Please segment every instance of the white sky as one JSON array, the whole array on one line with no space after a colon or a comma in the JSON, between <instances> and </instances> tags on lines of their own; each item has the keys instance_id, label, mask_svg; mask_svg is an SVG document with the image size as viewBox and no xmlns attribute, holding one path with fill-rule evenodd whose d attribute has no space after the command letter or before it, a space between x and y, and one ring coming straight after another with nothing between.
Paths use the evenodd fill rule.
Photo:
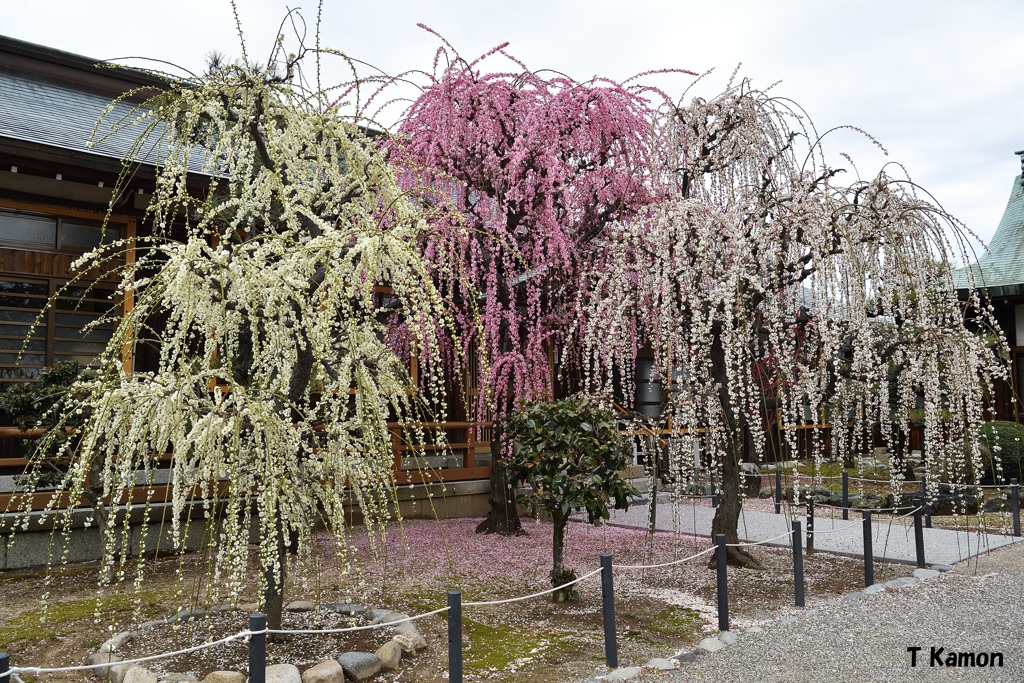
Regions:
<instances>
[{"instance_id":1,"label":"white sky","mask_svg":"<svg viewBox=\"0 0 1024 683\"><path fill-rule=\"evenodd\" d=\"M607 1L392 0L375 4L324 0L322 42L391 73L429 68L439 40L416 26L421 21L439 32L470 60L502 41L533 70L551 68L583 80L597 74L621 80L645 70L677 67L699 72L715 67L716 76L700 94L715 95L736 65L761 88L780 80L775 92L803 105L820 132L847 123L871 132L944 207L988 242L1000 218L1020 163L1012 152L1024 148L1024 68L1021 61L1020 32L1024 26L1024 3L1020 0L861 0L855 3L829 0ZM102 59L139 55L167 60L200 71L207 54L215 49L235 58L241 51L229 0L32 0L0 0L0 34ZM265 59L286 11L280 0L237 0L251 58ZM857 137L843 134L825 146L834 161L840 151L852 153L862 175L873 175L885 160ZM678 97L690 79L660 79L656 82ZM316 0L293 0L313 26L316 16ZM502 69L507 64L497 58L491 68Z\"/></svg>"}]
</instances>

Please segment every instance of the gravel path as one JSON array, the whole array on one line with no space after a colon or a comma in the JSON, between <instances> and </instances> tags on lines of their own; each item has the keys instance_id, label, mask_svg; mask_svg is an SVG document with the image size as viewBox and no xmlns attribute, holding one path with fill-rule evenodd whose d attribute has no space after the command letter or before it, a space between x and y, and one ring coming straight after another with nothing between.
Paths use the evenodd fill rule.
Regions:
<instances>
[{"instance_id":1,"label":"gravel path","mask_svg":"<svg viewBox=\"0 0 1024 683\"><path fill-rule=\"evenodd\" d=\"M737 644L681 665L679 670L654 677L659 681L715 682L746 681L882 683L912 681L975 681L1024 682L1024 544L1017 544L956 565L954 571L904 588L889 589L879 594L832 602L789 623L775 622L763 624L763 633L740 634ZM951 652L1003 652L1003 668L954 668L930 666L932 648L943 648L943 658ZM916 667L912 667L910 646L920 647Z\"/></svg>"}]
</instances>

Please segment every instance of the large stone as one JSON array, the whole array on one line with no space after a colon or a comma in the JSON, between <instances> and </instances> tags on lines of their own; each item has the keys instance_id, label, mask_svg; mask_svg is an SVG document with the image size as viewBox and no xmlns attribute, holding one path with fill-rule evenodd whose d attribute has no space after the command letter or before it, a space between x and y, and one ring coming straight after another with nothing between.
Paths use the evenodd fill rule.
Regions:
<instances>
[{"instance_id":1,"label":"large stone","mask_svg":"<svg viewBox=\"0 0 1024 683\"><path fill-rule=\"evenodd\" d=\"M396 670L400 665L402 654L402 647L400 643L394 640L390 640L376 650L375 655L380 659L383 670L388 671Z\"/></svg>"},{"instance_id":2,"label":"large stone","mask_svg":"<svg viewBox=\"0 0 1024 683\"><path fill-rule=\"evenodd\" d=\"M134 632L130 631L123 631L116 634L101 645L99 649L99 653L108 652L106 653L117 652L120 647L134 637Z\"/></svg>"},{"instance_id":3,"label":"large stone","mask_svg":"<svg viewBox=\"0 0 1024 683\"><path fill-rule=\"evenodd\" d=\"M301 677L302 683L344 683L345 679L344 671L342 667L337 661L332 659L323 662L305 671Z\"/></svg>"},{"instance_id":4,"label":"large stone","mask_svg":"<svg viewBox=\"0 0 1024 683\"><path fill-rule=\"evenodd\" d=\"M371 620L371 624L384 624L404 621L410 618L407 614L390 611L378 610L373 610L367 615Z\"/></svg>"},{"instance_id":5,"label":"large stone","mask_svg":"<svg viewBox=\"0 0 1024 683\"><path fill-rule=\"evenodd\" d=\"M292 664L275 664L266 667L265 679L266 683L302 683L301 675L298 668Z\"/></svg>"},{"instance_id":6,"label":"large stone","mask_svg":"<svg viewBox=\"0 0 1024 683\"><path fill-rule=\"evenodd\" d=\"M311 601L303 600L289 602L284 608L285 610L293 612L309 612L314 610L316 605Z\"/></svg>"},{"instance_id":7,"label":"large stone","mask_svg":"<svg viewBox=\"0 0 1024 683\"><path fill-rule=\"evenodd\" d=\"M202 683L245 683L247 677L242 673L230 671L213 671L203 678Z\"/></svg>"},{"instance_id":8,"label":"large stone","mask_svg":"<svg viewBox=\"0 0 1024 683\"><path fill-rule=\"evenodd\" d=\"M651 668L659 670L673 670L676 668L676 664L672 660L664 658L653 658L644 665L645 668Z\"/></svg>"},{"instance_id":9,"label":"large stone","mask_svg":"<svg viewBox=\"0 0 1024 683\"><path fill-rule=\"evenodd\" d=\"M935 578L939 576L940 572L934 569L929 569L919 568L914 570L913 577L922 580Z\"/></svg>"},{"instance_id":10,"label":"large stone","mask_svg":"<svg viewBox=\"0 0 1024 683\"><path fill-rule=\"evenodd\" d=\"M414 653L427 648L427 643L416 625L412 622L407 621L396 624L394 628L396 637L401 636L408 639Z\"/></svg>"},{"instance_id":11,"label":"large stone","mask_svg":"<svg viewBox=\"0 0 1024 683\"><path fill-rule=\"evenodd\" d=\"M342 603L330 603L323 606L324 609L336 612L340 614L351 616L357 616L362 614L366 611L364 607L358 604Z\"/></svg>"},{"instance_id":12,"label":"large stone","mask_svg":"<svg viewBox=\"0 0 1024 683\"><path fill-rule=\"evenodd\" d=\"M637 679L643 671L640 667L622 667L612 671L603 678L604 681L627 681Z\"/></svg>"},{"instance_id":13,"label":"large stone","mask_svg":"<svg viewBox=\"0 0 1024 683\"><path fill-rule=\"evenodd\" d=\"M863 589L862 593L865 595L871 595L883 592L885 591L886 587L884 584L874 584Z\"/></svg>"},{"instance_id":14,"label":"large stone","mask_svg":"<svg viewBox=\"0 0 1024 683\"><path fill-rule=\"evenodd\" d=\"M123 683L158 683L158 675L141 666L136 664L131 666L126 672L123 679Z\"/></svg>"},{"instance_id":15,"label":"large stone","mask_svg":"<svg viewBox=\"0 0 1024 683\"><path fill-rule=\"evenodd\" d=\"M207 614L206 610L200 609L184 609L167 618L167 623L183 623L198 618L206 616Z\"/></svg>"},{"instance_id":16,"label":"large stone","mask_svg":"<svg viewBox=\"0 0 1024 683\"><path fill-rule=\"evenodd\" d=\"M167 673L159 676L160 683L199 683L200 680L189 674L173 672Z\"/></svg>"},{"instance_id":17,"label":"large stone","mask_svg":"<svg viewBox=\"0 0 1024 683\"><path fill-rule=\"evenodd\" d=\"M727 645L731 645L735 644L739 640L738 636L734 633L730 631L724 631L719 633L717 637L723 644Z\"/></svg>"},{"instance_id":18,"label":"large stone","mask_svg":"<svg viewBox=\"0 0 1024 683\"><path fill-rule=\"evenodd\" d=\"M242 603L237 606L239 610L251 613L256 612L260 609L258 603L252 602L247 603Z\"/></svg>"},{"instance_id":19,"label":"large stone","mask_svg":"<svg viewBox=\"0 0 1024 683\"><path fill-rule=\"evenodd\" d=\"M900 588L910 586L917 583L919 579L913 576L909 577L899 577L884 583L887 588Z\"/></svg>"},{"instance_id":20,"label":"large stone","mask_svg":"<svg viewBox=\"0 0 1024 683\"><path fill-rule=\"evenodd\" d=\"M113 676L113 669L118 668L123 669L120 675L121 679L128 667L122 665L122 667L117 667L116 664L121 661L120 657L108 651L100 651L89 656L88 664L91 666L96 666L96 668L92 669L92 673L98 677L107 679L108 675Z\"/></svg>"},{"instance_id":21,"label":"large stone","mask_svg":"<svg viewBox=\"0 0 1024 683\"><path fill-rule=\"evenodd\" d=\"M696 648L711 652L715 652L722 649L727 646L722 641L714 637L708 637L699 642Z\"/></svg>"},{"instance_id":22,"label":"large stone","mask_svg":"<svg viewBox=\"0 0 1024 683\"><path fill-rule=\"evenodd\" d=\"M338 656L338 661L348 678L357 682L368 680L377 674L381 669L381 660L375 655L370 653L358 652L348 652Z\"/></svg>"}]
</instances>

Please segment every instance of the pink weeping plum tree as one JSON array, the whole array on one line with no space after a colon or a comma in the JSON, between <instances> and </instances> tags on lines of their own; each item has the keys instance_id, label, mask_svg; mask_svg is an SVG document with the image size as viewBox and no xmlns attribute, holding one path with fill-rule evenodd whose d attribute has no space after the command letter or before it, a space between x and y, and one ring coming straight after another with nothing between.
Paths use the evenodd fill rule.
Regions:
<instances>
[{"instance_id":1,"label":"pink weeping plum tree","mask_svg":"<svg viewBox=\"0 0 1024 683\"><path fill-rule=\"evenodd\" d=\"M501 424L503 417L526 401L550 396L563 338L578 322L572 306L595 256L604 252L595 248L611 222L628 220L655 198L650 180L652 112L645 88L595 78L582 83L557 73L532 71L499 46L471 63L464 60L447 41L438 51L427 84L409 108L390 142L393 161L408 170L411 186L435 188L437 204L448 205L464 230L426 245L426 255L440 263L458 262L462 269L437 271L450 300L459 304L463 347L452 355L455 365L472 355L481 359L479 400L470 409L480 418L493 420L490 511L477 532L523 534L504 462L510 450ZM508 60L509 71L484 72L482 62L502 57ZM483 295L468 297L466 284Z\"/></svg>"}]
</instances>

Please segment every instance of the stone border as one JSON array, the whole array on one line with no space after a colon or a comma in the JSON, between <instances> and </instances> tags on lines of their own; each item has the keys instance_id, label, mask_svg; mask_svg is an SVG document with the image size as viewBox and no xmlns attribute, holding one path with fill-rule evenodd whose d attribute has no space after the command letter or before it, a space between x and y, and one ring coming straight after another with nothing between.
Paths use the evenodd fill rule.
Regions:
<instances>
[{"instance_id":1,"label":"stone border","mask_svg":"<svg viewBox=\"0 0 1024 683\"><path fill-rule=\"evenodd\" d=\"M675 670L685 663L710 654L735 644L741 640L740 636L762 633L764 629L759 626L752 626L745 629L721 632L714 636L707 637L700 641L692 651L679 653L667 659L657 658L650 660L641 667L619 667L602 676L598 676L588 679L583 683L598 683L606 681L628 681L637 679L644 670ZM858 599L865 596L877 594L889 589L896 589L914 585L924 580L934 579L942 573L953 571L949 565L933 564L927 569L919 568L914 570L911 576L901 577L867 587L863 590L854 592L829 601L825 604ZM779 620L778 624L789 624L818 613L818 608L808 608L798 615Z\"/></svg>"},{"instance_id":2,"label":"stone border","mask_svg":"<svg viewBox=\"0 0 1024 683\"><path fill-rule=\"evenodd\" d=\"M294 664L278 664L267 666L267 683L344 683L348 680L360 682L369 680L382 671L398 670L402 658L415 654L427 647L426 641L416 625L405 614L382 609L367 610L359 605L344 603L331 603L321 606L327 610L350 616L364 616L371 625L386 625L394 623L394 635L373 653L359 652L344 652L335 659L326 660L301 672ZM196 609L183 610L166 618L142 623L133 629L117 633L102 644L97 652L89 657L89 665L102 665L92 671L95 676L116 683L199 683L199 679L185 674L170 672L160 676L138 664L117 664L121 661L116 652L121 646L150 629L162 626L180 624L214 613L232 611L256 612L258 606L254 602L235 606L219 605L208 610ZM201 683L245 683L248 679L244 673L233 671L214 671L204 677ZM309 612L315 609L314 603L307 601L294 601L285 606L285 610L293 612Z\"/></svg>"}]
</instances>

